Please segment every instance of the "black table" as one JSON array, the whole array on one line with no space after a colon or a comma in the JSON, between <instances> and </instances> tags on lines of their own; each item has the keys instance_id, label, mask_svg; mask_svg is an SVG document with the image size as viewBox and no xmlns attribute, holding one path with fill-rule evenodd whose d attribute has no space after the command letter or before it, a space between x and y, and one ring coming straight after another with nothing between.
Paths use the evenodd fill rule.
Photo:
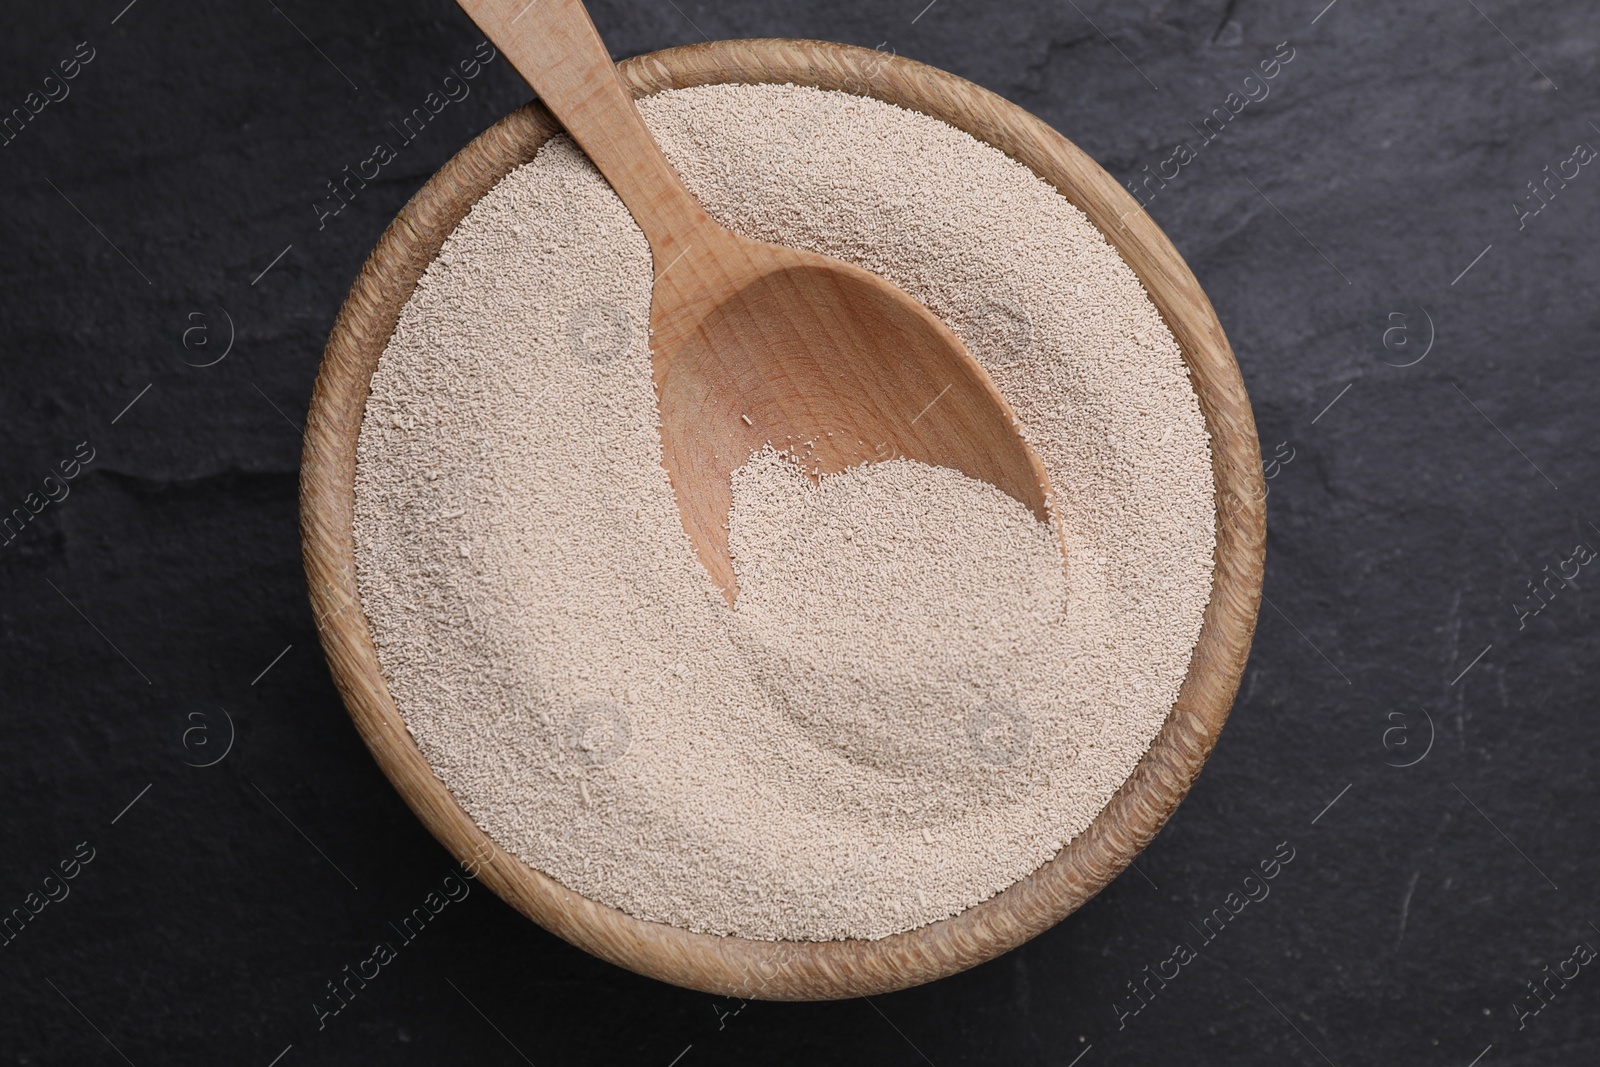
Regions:
<instances>
[{"instance_id":1,"label":"black table","mask_svg":"<svg viewBox=\"0 0 1600 1067\"><path fill-rule=\"evenodd\" d=\"M322 344L350 279L399 205L462 143L529 96L506 63L490 64L336 215L326 184L363 161L481 39L451 3L71 1L7 12L0 40L0 352L0 505L10 517L0 552L1 913L24 909L0 937L0 1062L20 1064L724 1064L805 1062L883 1064L1590 1064L1600 1061L1600 973L1586 958L1599 944L1595 693L1600 534L1596 310L1600 25L1587 3L1436 0L1421 4L1105 3L596 3L596 23L621 56L711 37L811 36L894 50L963 75L1035 111L1140 191L1215 301L1250 386L1270 474L1267 602L1235 714L1191 796L1133 869L1067 922L1001 960L932 986L864 1002L796 1006L726 1001L633 977L544 934L480 887L447 910L320 1030L316 1004L452 867L361 747L327 675L307 607L295 522L300 430ZM1268 895L1206 925L1261 860L1288 853ZM1275 56L1271 82L1245 80Z\"/></svg>"}]
</instances>

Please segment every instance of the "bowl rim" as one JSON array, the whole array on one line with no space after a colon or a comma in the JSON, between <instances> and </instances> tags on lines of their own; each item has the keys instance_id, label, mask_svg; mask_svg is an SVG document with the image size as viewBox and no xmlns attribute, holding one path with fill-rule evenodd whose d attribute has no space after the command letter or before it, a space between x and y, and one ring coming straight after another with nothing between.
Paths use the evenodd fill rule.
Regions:
<instances>
[{"instance_id":1,"label":"bowl rim","mask_svg":"<svg viewBox=\"0 0 1600 1067\"><path fill-rule=\"evenodd\" d=\"M1037 117L960 77L893 54L828 42L780 39L712 41L645 54L618 64L623 80L637 98L666 89L717 83L789 83L868 95L942 120L1001 150L1037 174L1087 214L1135 272L1179 343L1210 435L1217 521L1212 589L1185 680L1162 728L1133 771L1093 821L1052 859L1001 893L950 918L877 940L768 941L700 933L644 920L581 896L500 848L478 827L428 765L387 691L357 589L352 525L357 441L373 370L418 279L454 226L499 179L532 156L559 127L536 101L520 107L477 136L428 180L387 227L354 282L330 333L307 416L300 491L302 547L315 623L334 680L359 734L390 781L432 834L488 887L531 920L583 950L648 977L715 994L774 1000L818 1000L870 995L919 985L990 960L1043 932L1096 895L1148 844L1183 798L1220 735L1240 683L1259 611L1265 546L1265 489L1254 420L1237 363L1208 298L1173 245L1128 192L1086 154Z\"/></svg>"}]
</instances>

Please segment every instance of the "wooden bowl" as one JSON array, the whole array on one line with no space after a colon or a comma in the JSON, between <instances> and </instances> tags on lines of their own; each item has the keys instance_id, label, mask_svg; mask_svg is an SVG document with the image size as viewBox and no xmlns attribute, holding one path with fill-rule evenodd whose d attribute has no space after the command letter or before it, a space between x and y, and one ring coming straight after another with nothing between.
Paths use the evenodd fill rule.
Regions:
<instances>
[{"instance_id":1,"label":"wooden bowl","mask_svg":"<svg viewBox=\"0 0 1600 1067\"><path fill-rule=\"evenodd\" d=\"M482 133L429 180L388 227L358 276L334 325L307 417L301 488L302 541L312 603L330 668L356 726L384 772L433 834L502 898L541 926L590 953L650 977L715 994L779 1000L819 1000L875 994L921 984L975 966L1019 945L1057 923L1108 884L1154 836L1189 789L1220 733L1244 669L1259 606L1265 544L1264 481L1253 417L1235 359L1209 301L1170 242L1117 181L1045 123L999 97L948 73L904 59L850 46L799 40L740 40L676 48L624 61L621 75L635 95L713 83L791 83L867 95L936 117L985 141L1027 166L1088 215L1135 271L1182 348L1210 435L1217 506L1214 584L1186 679L1164 726L1131 775L1091 824L1048 863L995 897L948 919L879 940L776 942L701 934L633 917L573 892L503 850L479 828L430 769L387 691L356 586L352 524L357 439L372 374L405 302L443 241L478 199L514 167L529 161L558 126L537 103L525 105Z\"/></svg>"}]
</instances>

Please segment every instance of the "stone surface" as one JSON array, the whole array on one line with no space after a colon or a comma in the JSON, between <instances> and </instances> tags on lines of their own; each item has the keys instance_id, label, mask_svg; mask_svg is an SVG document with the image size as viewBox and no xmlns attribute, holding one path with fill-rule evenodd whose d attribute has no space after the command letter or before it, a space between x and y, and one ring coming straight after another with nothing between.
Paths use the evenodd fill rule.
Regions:
<instances>
[{"instance_id":1,"label":"stone surface","mask_svg":"<svg viewBox=\"0 0 1600 1067\"><path fill-rule=\"evenodd\" d=\"M1472 1063L1589 1064L1600 1054L1600 978L1586 967L1545 1004L1523 984L1564 967L1580 940L1600 949L1593 699L1597 603L1589 568L1543 603L1527 587L1600 540L1593 356L1598 171L1586 165L1534 216L1526 184L1600 139L1600 28L1583 3L1294 3L1044 4L730 3L596 4L596 21L619 56L711 37L805 36L878 46L957 72L1042 115L1125 180L1159 169L1183 139L1198 151L1148 203L1209 291L1238 353L1270 460L1268 603L1235 715L1191 796L1132 871L1071 919L1020 950L966 975L866 1004L744 1006L638 979L547 936L475 885L408 944L390 928L441 884L451 864L378 773L345 716L318 651L299 564L295 504L299 432L322 344L349 280L396 209L457 147L528 95L503 60L490 63L336 216L324 184L365 159L481 39L451 3L94 4L76 0L12 15L0 44L0 111L40 104L59 61L94 55L0 151L0 506L62 493L0 550L1 909L41 909L0 952L0 1060L22 1064L269 1062L281 1063L804 1063ZM1210 944L1194 927L1246 886L1247 867L1294 854ZM1243 81L1287 41L1294 55L1204 147L1195 125L1262 86ZM380 940L398 951L337 1015L325 984L360 966ZM1128 988L1188 939L1196 957L1137 1001ZM86 442L94 457L66 486L43 481ZM44 882L78 851L76 878Z\"/></svg>"}]
</instances>

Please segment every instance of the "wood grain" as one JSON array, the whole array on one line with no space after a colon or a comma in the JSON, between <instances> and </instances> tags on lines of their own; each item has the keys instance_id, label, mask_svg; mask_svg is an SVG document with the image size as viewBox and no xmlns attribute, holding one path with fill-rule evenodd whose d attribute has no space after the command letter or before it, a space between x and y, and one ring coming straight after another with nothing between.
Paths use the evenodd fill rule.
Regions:
<instances>
[{"instance_id":1,"label":"wood grain","mask_svg":"<svg viewBox=\"0 0 1600 1067\"><path fill-rule=\"evenodd\" d=\"M939 118L999 148L1052 184L1099 227L1137 274L1182 348L1211 438L1217 505L1214 585L1186 679L1162 730L1135 770L1091 825L1047 864L994 898L947 920L876 941L774 942L705 935L638 920L574 893L501 850L470 819L431 770L404 726L385 687L355 582L352 523L356 444L371 376L406 299L445 238L478 198L514 167L530 159L557 127L536 103L518 110L481 134L423 187L385 232L351 289L330 336L308 414L301 484L302 541L311 599L329 666L357 728L387 776L433 834L460 860L476 865L485 884L534 921L586 951L650 977L711 993L777 1000L818 1000L875 994L924 983L982 963L1036 936L1094 896L1149 842L1179 803L1216 743L1240 681L1259 609L1265 540L1264 486L1254 421L1236 362L1212 307L1177 251L1127 192L1076 147L1035 117L963 79L908 60L831 43L784 40L719 41L645 55L619 65L624 81L636 97L669 88L716 83L795 83L868 95Z\"/></svg>"},{"instance_id":2,"label":"wood grain","mask_svg":"<svg viewBox=\"0 0 1600 1067\"><path fill-rule=\"evenodd\" d=\"M1051 482L1042 461L1022 436L1015 413L986 370L942 321L887 279L835 258L746 238L712 220L683 184L648 131L580 0L457 0L606 178L648 239L656 272L650 308L650 351L664 457L684 530L711 579L732 606L739 592L728 542L733 472L769 443L802 459L814 478L897 456L958 470L1016 497L1041 521L1051 520Z\"/></svg>"}]
</instances>

